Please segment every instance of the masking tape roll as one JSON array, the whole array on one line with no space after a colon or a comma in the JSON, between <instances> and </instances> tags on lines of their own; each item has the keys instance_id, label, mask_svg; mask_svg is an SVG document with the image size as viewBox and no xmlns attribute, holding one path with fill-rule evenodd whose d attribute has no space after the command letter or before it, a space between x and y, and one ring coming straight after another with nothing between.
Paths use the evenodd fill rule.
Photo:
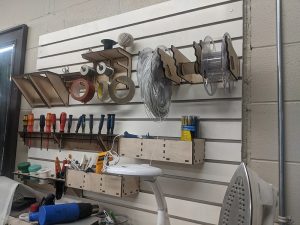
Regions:
<instances>
[{"instance_id":1,"label":"masking tape roll","mask_svg":"<svg viewBox=\"0 0 300 225\"><path fill-rule=\"evenodd\" d=\"M114 78L108 88L111 99L118 104L125 104L132 100L133 96L134 98L135 90L135 85L134 83L129 77L125 76L121 76ZM128 93L126 95L121 97L117 96L117 90L116 88L119 83L121 83L127 86L128 90L127 89Z\"/></svg>"},{"instance_id":2,"label":"masking tape roll","mask_svg":"<svg viewBox=\"0 0 300 225\"><path fill-rule=\"evenodd\" d=\"M73 99L85 103L89 101L94 97L95 89L93 83L87 80L81 78L74 81L73 82L70 89L70 93Z\"/></svg>"},{"instance_id":3,"label":"masking tape roll","mask_svg":"<svg viewBox=\"0 0 300 225\"><path fill-rule=\"evenodd\" d=\"M99 100L104 102L108 100L109 98L108 87L109 85L107 81L99 81L98 79L97 84L98 84L97 91L97 96Z\"/></svg>"},{"instance_id":4,"label":"masking tape roll","mask_svg":"<svg viewBox=\"0 0 300 225\"><path fill-rule=\"evenodd\" d=\"M80 70L80 74L84 76L88 75L89 76L94 75L98 74L97 73L94 68L91 67L87 65L82 65L84 66L81 66Z\"/></svg>"},{"instance_id":5,"label":"masking tape roll","mask_svg":"<svg viewBox=\"0 0 300 225\"><path fill-rule=\"evenodd\" d=\"M99 64L98 62L97 69L97 73L100 75L105 75L110 76L114 74L114 69L111 67L107 66L104 62L100 62Z\"/></svg>"}]
</instances>

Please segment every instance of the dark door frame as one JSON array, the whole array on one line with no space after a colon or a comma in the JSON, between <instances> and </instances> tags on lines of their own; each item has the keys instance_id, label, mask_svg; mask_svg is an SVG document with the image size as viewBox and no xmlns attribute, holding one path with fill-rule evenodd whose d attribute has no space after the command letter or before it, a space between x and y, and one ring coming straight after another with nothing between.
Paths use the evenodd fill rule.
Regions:
<instances>
[{"instance_id":1,"label":"dark door frame","mask_svg":"<svg viewBox=\"0 0 300 225\"><path fill-rule=\"evenodd\" d=\"M8 107L7 118L7 126L5 136L3 159L1 171L1 175L9 177L13 177L12 171L13 172L15 168L16 151L18 138L18 134L19 120L21 100L21 95L18 89L15 84L11 80L10 95L10 102ZM0 46L11 44L15 45L13 60L12 72L12 76L24 73L24 69L26 48L28 29L27 25L23 24L6 30L0 31Z\"/></svg>"}]
</instances>

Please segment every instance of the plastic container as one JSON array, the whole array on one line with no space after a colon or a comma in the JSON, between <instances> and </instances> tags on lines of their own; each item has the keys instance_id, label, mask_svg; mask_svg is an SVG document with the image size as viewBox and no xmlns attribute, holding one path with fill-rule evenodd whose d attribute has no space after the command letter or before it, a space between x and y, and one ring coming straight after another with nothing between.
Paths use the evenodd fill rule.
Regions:
<instances>
[{"instance_id":1,"label":"plastic container","mask_svg":"<svg viewBox=\"0 0 300 225\"><path fill-rule=\"evenodd\" d=\"M35 164L30 166L29 166L28 170L31 176L39 176L38 170L39 171L41 169L41 165ZM31 177L30 180L34 181L38 181L38 178Z\"/></svg>"},{"instance_id":2,"label":"plastic container","mask_svg":"<svg viewBox=\"0 0 300 225\"><path fill-rule=\"evenodd\" d=\"M29 173L28 169L30 166L30 162L22 162L20 163L19 163L17 167L19 171L20 169L21 173Z\"/></svg>"}]
</instances>

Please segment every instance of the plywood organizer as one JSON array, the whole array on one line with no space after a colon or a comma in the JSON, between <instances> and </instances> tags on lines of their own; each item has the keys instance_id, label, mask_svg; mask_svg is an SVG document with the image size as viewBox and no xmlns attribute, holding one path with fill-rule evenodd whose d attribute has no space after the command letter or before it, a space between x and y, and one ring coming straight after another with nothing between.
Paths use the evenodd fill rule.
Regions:
<instances>
[{"instance_id":1,"label":"plywood organizer","mask_svg":"<svg viewBox=\"0 0 300 225\"><path fill-rule=\"evenodd\" d=\"M151 139L129 138L120 138L119 143L119 154L126 157L130 158L134 158L152 160L168 162L188 164L199 164L204 162L204 149L205 139L195 139L192 141L168 140L166 139Z\"/></svg>"},{"instance_id":2,"label":"plywood organizer","mask_svg":"<svg viewBox=\"0 0 300 225\"><path fill-rule=\"evenodd\" d=\"M132 176L119 176L106 174L86 173L82 171L72 170L68 169L66 176L66 186L78 189L104 194L118 197L122 197L135 194L139 192L139 178Z\"/></svg>"},{"instance_id":3,"label":"plywood organizer","mask_svg":"<svg viewBox=\"0 0 300 225\"><path fill-rule=\"evenodd\" d=\"M45 107L62 106L67 106L69 101L69 93L63 81L59 75L55 73L48 71L42 71L21 75L11 77L25 98L32 107L40 107L47 106Z\"/></svg>"}]
</instances>

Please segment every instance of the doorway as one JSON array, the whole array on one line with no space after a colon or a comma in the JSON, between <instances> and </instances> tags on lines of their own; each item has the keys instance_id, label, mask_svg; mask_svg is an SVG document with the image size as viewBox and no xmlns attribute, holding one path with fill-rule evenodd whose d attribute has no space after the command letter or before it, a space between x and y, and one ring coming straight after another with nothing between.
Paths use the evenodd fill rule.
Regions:
<instances>
[{"instance_id":1,"label":"doorway","mask_svg":"<svg viewBox=\"0 0 300 225\"><path fill-rule=\"evenodd\" d=\"M0 175L10 177L12 177L15 166L16 151L18 136L18 130L21 96L16 86L12 81L12 76L24 73L24 63L26 47L27 33L28 29L26 25L22 25L4 31L0 31Z\"/></svg>"}]
</instances>

